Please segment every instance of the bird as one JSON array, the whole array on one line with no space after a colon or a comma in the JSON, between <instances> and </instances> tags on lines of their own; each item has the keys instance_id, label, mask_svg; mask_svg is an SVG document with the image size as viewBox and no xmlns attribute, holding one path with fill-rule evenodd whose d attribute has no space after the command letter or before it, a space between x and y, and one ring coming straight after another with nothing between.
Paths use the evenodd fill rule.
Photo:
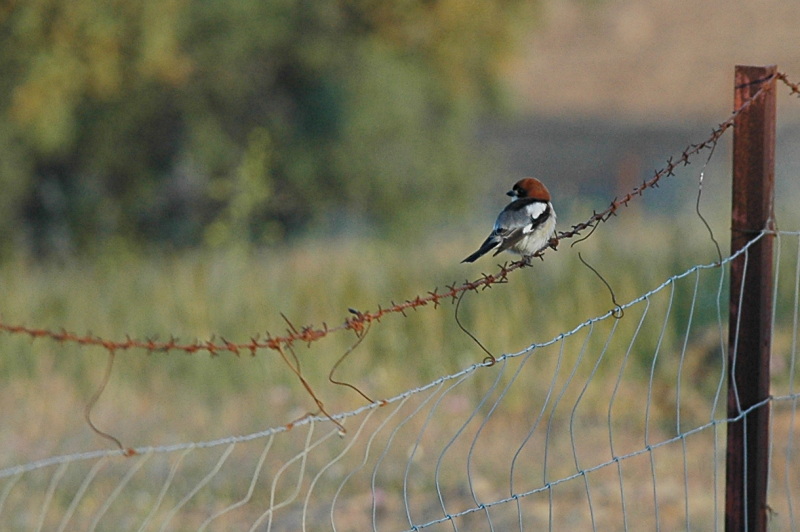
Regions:
<instances>
[{"instance_id":1,"label":"bird","mask_svg":"<svg viewBox=\"0 0 800 532\"><path fill-rule=\"evenodd\" d=\"M526 262L534 255L550 244L551 239L555 234L556 214L552 205L550 193L544 184L536 178L529 177L517 181L507 195L514 199L501 211L497 218L492 232L477 251L465 258L461 263L471 263L494 249L493 257L503 251L520 254Z\"/></svg>"}]
</instances>

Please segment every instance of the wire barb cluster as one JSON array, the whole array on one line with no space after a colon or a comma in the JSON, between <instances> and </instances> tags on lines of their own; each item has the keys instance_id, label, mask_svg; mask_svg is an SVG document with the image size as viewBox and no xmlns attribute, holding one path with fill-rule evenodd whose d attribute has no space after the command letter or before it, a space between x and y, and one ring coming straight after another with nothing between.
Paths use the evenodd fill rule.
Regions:
<instances>
[{"instance_id":1,"label":"wire barb cluster","mask_svg":"<svg viewBox=\"0 0 800 532\"><path fill-rule=\"evenodd\" d=\"M784 83L789 89L790 87L791 95L795 95L800 96L800 84L795 83L790 81L785 73L779 72L776 74L776 78Z\"/></svg>"}]
</instances>

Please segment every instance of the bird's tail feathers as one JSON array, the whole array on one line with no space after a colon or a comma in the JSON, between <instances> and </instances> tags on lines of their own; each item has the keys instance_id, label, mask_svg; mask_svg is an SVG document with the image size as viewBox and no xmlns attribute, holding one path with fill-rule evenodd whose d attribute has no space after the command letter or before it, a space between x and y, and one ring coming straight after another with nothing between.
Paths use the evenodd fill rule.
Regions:
<instances>
[{"instance_id":1,"label":"bird's tail feathers","mask_svg":"<svg viewBox=\"0 0 800 532\"><path fill-rule=\"evenodd\" d=\"M490 251L495 248L498 244L498 239L491 237L487 238L478 250L460 262L465 263L471 263Z\"/></svg>"}]
</instances>

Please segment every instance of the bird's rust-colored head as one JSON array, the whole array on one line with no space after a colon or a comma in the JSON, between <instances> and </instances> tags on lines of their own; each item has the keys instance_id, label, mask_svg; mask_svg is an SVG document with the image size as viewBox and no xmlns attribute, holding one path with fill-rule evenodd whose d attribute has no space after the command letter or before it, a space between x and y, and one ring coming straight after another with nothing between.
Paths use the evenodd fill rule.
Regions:
<instances>
[{"instance_id":1,"label":"bird's rust-colored head","mask_svg":"<svg viewBox=\"0 0 800 532\"><path fill-rule=\"evenodd\" d=\"M521 180L514 184L513 189L506 194L516 199L530 198L542 201L550 202L551 198L550 193L543 183L537 179L528 177Z\"/></svg>"}]
</instances>

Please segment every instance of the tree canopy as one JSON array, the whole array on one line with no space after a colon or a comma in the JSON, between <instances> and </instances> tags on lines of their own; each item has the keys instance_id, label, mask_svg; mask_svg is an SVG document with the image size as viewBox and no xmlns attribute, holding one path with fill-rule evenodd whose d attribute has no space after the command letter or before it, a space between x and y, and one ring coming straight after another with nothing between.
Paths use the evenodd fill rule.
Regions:
<instances>
[{"instance_id":1,"label":"tree canopy","mask_svg":"<svg viewBox=\"0 0 800 532\"><path fill-rule=\"evenodd\" d=\"M482 109L497 104L501 66L533 5L523 0L464 1L458 0L143 0L28 0L0 6L0 154L0 233L6 246L25 245L46 253L94 248L112 238L177 245L274 242L308 229L341 230L354 221L377 227L403 226L441 217L465 206L466 190L475 181L479 158L468 142L471 121Z\"/></svg>"}]
</instances>

